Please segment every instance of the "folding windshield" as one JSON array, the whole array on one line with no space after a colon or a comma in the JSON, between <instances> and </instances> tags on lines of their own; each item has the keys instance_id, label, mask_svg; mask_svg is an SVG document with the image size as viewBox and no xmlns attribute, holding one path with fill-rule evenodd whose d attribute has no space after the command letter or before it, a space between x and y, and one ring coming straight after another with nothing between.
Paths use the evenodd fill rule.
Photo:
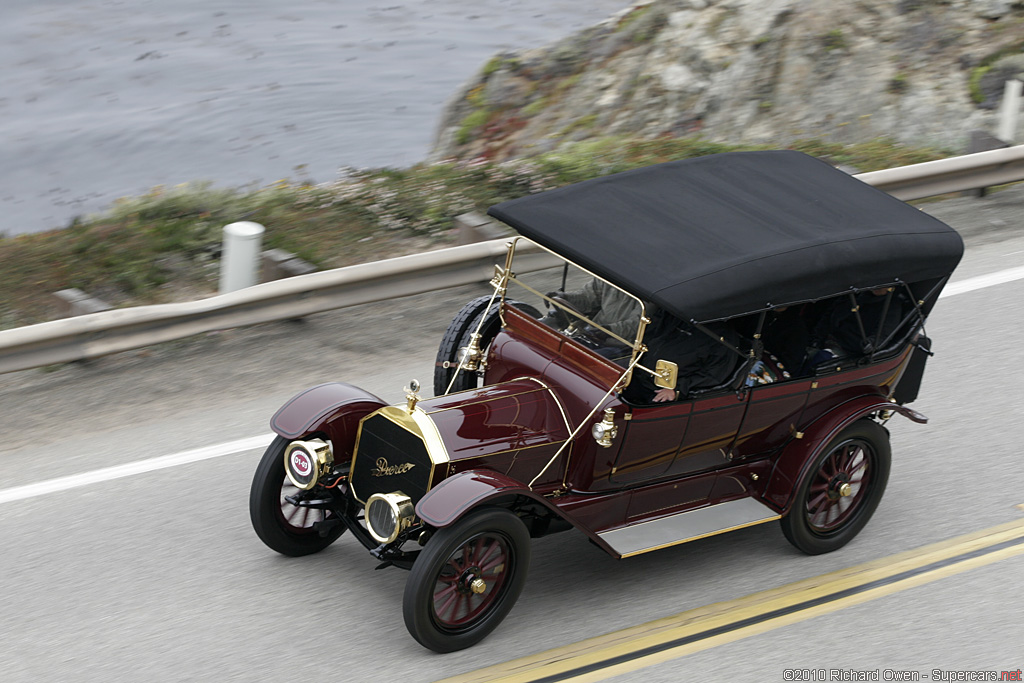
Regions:
<instances>
[{"instance_id":1,"label":"folding windshield","mask_svg":"<svg viewBox=\"0 0 1024 683\"><path fill-rule=\"evenodd\" d=\"M641 300L585 270L549 252L538 253L541 248L530 242L517 239L509 253L509 269L505 296L507 301L520 303L519 307L539 316L542 323L577 343L626 367L639 351L644 325L645 305Z\"/></svg>"}]
</instances>

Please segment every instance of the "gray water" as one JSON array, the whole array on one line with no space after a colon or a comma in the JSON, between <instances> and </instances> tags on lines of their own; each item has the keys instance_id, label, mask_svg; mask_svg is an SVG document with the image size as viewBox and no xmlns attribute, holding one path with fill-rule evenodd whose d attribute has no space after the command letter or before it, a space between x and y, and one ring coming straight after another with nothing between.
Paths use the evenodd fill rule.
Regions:
<instances>
[{"instance_id":1,"label":"gray water","mask_svg":"<svg viewBox=\"0 0 1024 683\"><path fill-rule=\"evenodd\" d=\"M0 235L64 227L73 217L98 212L119 197L135 195L154 187L205 179L227 187L271 183L283 178L327 181L336 177L338 167L407 166L426 157L444 101L496 51L544 44L594 23L629 5L629 0L386 0L380 3L351 0L91 0L0 0Z\"/></svg>"}]
</instances>

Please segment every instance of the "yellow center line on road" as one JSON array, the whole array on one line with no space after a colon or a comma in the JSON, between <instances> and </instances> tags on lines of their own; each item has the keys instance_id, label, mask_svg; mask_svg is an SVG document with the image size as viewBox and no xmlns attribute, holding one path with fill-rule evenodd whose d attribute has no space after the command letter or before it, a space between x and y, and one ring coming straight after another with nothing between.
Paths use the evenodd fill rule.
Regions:
<instances>
[{"instance_id":1,"label":"yellow center line on road","mask_svg":"<svg viewBox=\"0 0 1024 683\"><path fill-rule=\"evenodd\" d=\"M999 526L733 600L702 607L523 658L446 679L441 683L492 681L527 683L563 681L598 681L728 643L865 602L1018 555L1024 554L1024 520L1016 520Z\"/></svg>"}]
</instances>

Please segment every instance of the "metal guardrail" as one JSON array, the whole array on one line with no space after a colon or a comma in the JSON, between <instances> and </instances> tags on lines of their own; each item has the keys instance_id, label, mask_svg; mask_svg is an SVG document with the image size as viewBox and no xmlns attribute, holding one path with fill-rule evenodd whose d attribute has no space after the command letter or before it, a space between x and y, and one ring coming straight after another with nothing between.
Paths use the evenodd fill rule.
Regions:
<instances>
[{"instance_id":1,"label":"metal guardrail","mask_svg":"<svg viewBox=\"0 0 1024 683\"><path fill-rule=\"evenodd\" d=\"M905 201L967 190L971 190L1024 180L1024 144L1013 147L988 151L957 157L896 168L860 174L856 177Z\"/></svg>"},{"instance_id":2,"label":"metal guardrail","mask_svg":"<svg viewBox=\"0 0 1024 683\"><path fill-rule=\"evenodd\" d=\"M505 261L505 238L282 279L197 301L112 310L0 331L0 373L96 357L213 331L267 322L293 319L320 312L468 284L486 282L494 275L494 265ZM522 272L558 265L553 257L536 249L517 270Z\"/></svg>"},{"instance_id":3,"label":"metal guardrail","mask_svg":"<svg viewBox=\"0 0 1024 683\"><path fill-rule=\"evenodd\" d=\"M217 330L295 318L329 310L490 280L495 263L504 261L506 238L483 242L288 278L193 302L145 306L100 312L0 332L0 373L96 357ZM919 198L1024 180L1024 145L887 170L861 174L856 177L903 200ZM517 263L519 272L555 265L550 256L536 252L530 265Z\"/></svg>"}]
</instances>

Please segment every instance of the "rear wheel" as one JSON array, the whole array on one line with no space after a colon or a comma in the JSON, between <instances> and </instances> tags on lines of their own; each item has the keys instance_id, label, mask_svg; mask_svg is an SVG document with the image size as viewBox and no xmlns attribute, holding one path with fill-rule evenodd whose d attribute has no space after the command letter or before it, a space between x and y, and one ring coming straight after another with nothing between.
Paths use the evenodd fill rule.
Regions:
<instances>
[{"instance_id":1,"label":"rear wheel","mask_svg":"<svg viewBox=\"0 0 1024 683\"><path fill-rule=\"evenodd\" d=\"M259 538L271 549L288 556L301 556L319 552L335 541L347 528L343 525L334 526L322 537L314 525L333 515L330 511L294 506L286 500L286 496L299 494L300 490L286 477L283 458L284 451L291 441L277 435L265 452L258 466L251 486L249 506L252 525Z\"/></svg>"},{"instance_id":2,"label":"rear wheel","mask_svg":"<svg viewBox=\"0 0 1024 683\"><path fill-rule=\"evenodd\" d=\"M492 297L488 295L471 300L457 314L443 336L435 361L433 387L435 396L476 388L480 385L480 379L476 371L460 370L453 384L452 379L459 363L459 351L470 344L472 334L483 320L479 345L481 350L485 351L500 329L501 321L498 311L499 299L488 307ZM537 318L541 317L539 312L531 305L518 301L506 300L506 304L512 305Z\"/></svg>"},{"instance_id":3,"label":"rear wheel","mask_svg":"<svg viewBox=\"0 0 1024 683\"><path fill-rule=\"evenodd\" d=\"M415 561L406 585L403 604L403 615L410 634L424 646L437 652L449 652L473 646L496 628L512 608L525 583L530 557L530 534L520 519L508 510L491 507L471 512L451 526L438 530Z\"/></svg>"},{"instance_id":4,"label":"rear wheel","mask_svg":"<svg viewBox=\"0 0 1024 683\"><path fill-rule=\"evenodd\" d=\"M852 540L867 523L881 500L888 479L891 463L891 452L888 435L885 429L871 420L860 420L844 430L827 445L813 463L810 472L801 486L788 513L781 521L783 533L794 546L808 554L820 554L836 550Z\"/></svg>"}]
</instances>

